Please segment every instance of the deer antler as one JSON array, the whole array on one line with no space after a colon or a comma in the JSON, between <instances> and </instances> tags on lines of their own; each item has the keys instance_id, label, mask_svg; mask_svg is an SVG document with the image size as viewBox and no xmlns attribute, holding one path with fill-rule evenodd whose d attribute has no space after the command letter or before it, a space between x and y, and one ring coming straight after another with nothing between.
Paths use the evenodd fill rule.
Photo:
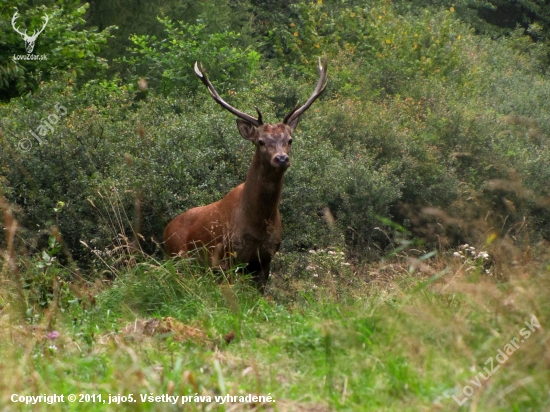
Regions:
<instances>
[{"instance_id":1,"label":"deer antler","mask_svg":"<svg viewBox=\"0 0 550 412\"><path fill-rule=\"evenodd\" d=\"M18 12L16 11L11 20L12 26L15 31L22 36L27 37L27 32L25 29L25 33L23 33L17 29L17 28L15 25L15 21L19 16Z\"/></svg>"},{"instance_id":2,"label":"deer antler","mask_svg":"<svg viewBox=\"0 0 550 412\"><path fill-rule=\"evenodd\" d=\"M323 57L319 59L318 69L319 71L319 78L316 86L312 94L305 104L298 109L298 103L291 112L284 118L283 123L288 124L300 117L313 103L324 91L327 85L326 77L327 73L327 58L324 54Z\"/></svg>"},{"instance_id":3,"label":"deer antler","mask_svg":"<svg viewBox=\"0 0 550 412\"><path fill-rule=\"evenodd\" d=\"M37 40L36 39L40 33L42 33L46 26L49 20L49 17L45 14L43 17L45 20L43 27L36 33L36 29L34 32L33 30L33 35L29 37L33 40Z\"/></svg>"},{"instance_id":4,"label":"deer antler","mask_svg":"<svg viewBox=\"0 0 550 412\"><path fill-rule=\"evenodd\" d=\"M16 11L12 18L11 22L12 24L13 29L19 34L25 38L25 40L32 41L36 40L36 39L40 33L41 34L45 28L49 20L49 19L48 15L44 15L43 18L45 21L43 26L37 33L35 29L30 37L27 33L27 29L23 34L15 25L15 21L19 16L18 12Z\"/></svg>"},{"instance_id":5,"label":"deer antler","mask_svg":"<svg viewBox=\"0 0 550 412\"><path fill-rule=\"evenodd\" d=\"M236 109L223 100L217 92L214 87L209 80L205 73L204 68L201 63L199 70L199 64L197 61L194 66L194 70L196 74L207 87L211 95L215 101L227 110L243 120L248 122L257 127L263 124L262 115L258 108L256 106L255 108L258 114L258 118L257 119L251 116Z\"/></svg>"}]
</instances>

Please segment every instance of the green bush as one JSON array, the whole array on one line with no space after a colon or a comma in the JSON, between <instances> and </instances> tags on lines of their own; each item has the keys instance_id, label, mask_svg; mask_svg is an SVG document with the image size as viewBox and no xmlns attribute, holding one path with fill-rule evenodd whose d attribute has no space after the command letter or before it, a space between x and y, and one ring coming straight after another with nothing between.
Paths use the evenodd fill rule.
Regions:
<instances>
[{"instance_id":1,"label":"green bush","mask_svg":"<svg viewBox=\"0 0 550 412\"><path fill-rule=\"evenodd\" d=\"M175 92L184 92L198 89L200 83L196 81L195 73L190 69L196 61L200 61L208 70L208 75L217 80L221 90L229 89L237 81L243 82L243 75L253 74L257 67L260 55L250 47L244 48L235 45L239 38L239 34L231 31L215 33L208 33L205 24L189 24L175 23L167 19L158 19L164 25L167 38L162 40L146 35L134 35L130 37L135 47L130 48L131 57L120 59L129 65L138 76L143 76L150 81L153 87L158 87L164 96Z\"/></svg>"},{"instance_id":2,"label":"green bush","mask_svg":"<svg viewBox=\"0 0 550 412\"><path fill-rule=\"evenodd\" d=\"M27 94L36 90L41 82L47 81L61 72L72 81L82 74L88 74L92 71L98 74L107 67L107 61L99 56L100 47L106 43L115 27L111 25L98 33L94 27L88 30L82 28L85 22L83 17L89 5L71 0L61 0L56 5L31 8L25 2L17 0L3 1L0 10L0 42L3 46L0 52L0 101L7 101L12 98ZM21 30L30 32L40 29L44 23L43 16L48 14L49 20L45 29L36 41L34 54L47 55L45 60L13 60L13 55L26 55L23 38L11 28L11 20L16 10L20 13L16 25Z\"/></svg>"},{"instance_id":3,"label":"green bush","mask_svg":"<svg viewBox=\"0 0 550 412\"><path fill-rule=\"evenodd\" d=\"M323 48L329 55L329 88L304 116L296 133L291 167L286 176L281 207L284 229L284 252L345 243L359 257L368 256L370 250L384 250L392 242L383 217L407 226L412 218L400 205L417 212L427 205L467 216L467 207L476 208L476 217L489 211L503 235L525 218L532 228L547 237L549 214L545 201L550 178L548 100L550 82L541 65L545 48L518 33L497 41L474 34L449 11L399 16L389 3L374 3L363 9L334 6L330 15L321 4L296 5L296 20L288 24L290 52L273 61L263 60L261 71L256 50L229 46L235 34L208 34L202 25L177 25L162 19L175 41L162 42L146 37L134 37L138 44L132 62L151 69L149 93L136 99L137 83L128 84L118 78L93 80L77 88L62 80L48 82L35 94L0 107L3 135L0 162L2 191L15 206L30 250L43 247L50 227L58 224L64 240L76 258L88 261L99 259L94 249L112 254L129 246L136 247L134 229L142 234L141 246L148 252L157 252L163 228L171 219L188 208L216 201L244 180L254 148L239 136L233 118L212 100L191 69L198 56L212 70L211 79L229 103L250 114L257 104L269 122L280 121L298 100L304 102L316 83L315 61ZM47 145L40 145L29 132L61 107L67 110L44 138ZM53 209L59 200L67 205L57 216ZM34 145L29 151L19 145L26 138ZM224 65L215 64L222 55L230 58ZM465 240L467 230L463 230L456 242Z\"/></svg>"}]
</instances>

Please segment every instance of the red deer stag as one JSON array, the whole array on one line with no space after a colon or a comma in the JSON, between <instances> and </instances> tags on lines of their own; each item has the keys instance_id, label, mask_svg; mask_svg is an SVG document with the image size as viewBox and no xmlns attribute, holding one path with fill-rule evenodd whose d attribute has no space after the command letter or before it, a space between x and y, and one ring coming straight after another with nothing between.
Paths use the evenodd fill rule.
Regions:
<instances>
[{"instance_id":1,"label":"red deer stag","mask_svg":"<svg viewBox=\"0 0 550 412\"><path fill-rule=\"evenodd\" d=\"M270 263L274 254L278 251L282 236L281 219L278 206L281 195L284 173L290 165L289 155L293 132L298 124L300 117L323 92L326 86L327 61L325 56L319 63L319 78L313 93L303 106L296 106L281 122L274 125L263 123L260 111L256 107L257 119L234 108L222 99L206 76L204 68L195 63L195 72L208 89L215 101L237 117L237 127L243 138L252 142L256 149L244 183L232 189L223 199L211 204L191 209L173 219L165 228L163 236L166 253L171 256L188 254L196 249L206 265L226 267L234 263L246 265L246 272L251 273L259 292L263 292L269 276Z\"/></svg>"}]
</instances>

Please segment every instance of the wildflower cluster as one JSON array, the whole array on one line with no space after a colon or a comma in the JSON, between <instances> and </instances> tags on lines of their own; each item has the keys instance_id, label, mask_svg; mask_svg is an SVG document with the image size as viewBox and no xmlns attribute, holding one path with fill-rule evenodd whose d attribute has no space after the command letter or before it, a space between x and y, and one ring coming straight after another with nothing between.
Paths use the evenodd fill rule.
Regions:
<instances>
[{"instance_id":1,"label":"wildflower cluster","mask_svg":"<svg viewBox=\"0 0 550 412\"><path fill-rule=\"evenodd\" d=\"M460 259L465 267L466 265L466 273L483 266L484 263L489 261L489 254L485 251L476 251L475 247L468 244L463 245L459 246L458 250L453 253L453 258ZM485 269L485 273L489 274L491 269Z\"/></svg>"},{"instance_id":2,"label":"wildflower cluster","mask_svg":"<svg viewBox=\"0 0 550 412\"><path fill-rule=\"evenodd\" d=\"M344 252L338 251L331 247L326 248L328 249L309 250L310 255L306 269L307 271L312 273L313 278L318 278L320 274L332 275L332 279L340 275L344 276L347 275L351 268L351 264L346 260ZM318 287L313 284L313 288Z\"/></svg>"}]
</instances>

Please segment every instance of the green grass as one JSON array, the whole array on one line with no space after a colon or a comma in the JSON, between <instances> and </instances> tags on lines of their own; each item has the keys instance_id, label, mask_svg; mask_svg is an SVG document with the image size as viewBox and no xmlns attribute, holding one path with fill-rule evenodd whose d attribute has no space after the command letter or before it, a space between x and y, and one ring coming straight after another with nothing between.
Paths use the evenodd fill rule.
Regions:
<instances>
[{"instance_id":1,"label":"green grass","mask_svg":"<svg viewBox=\"0 0 550 412\"><path fill-rule=\"evenodd\" d=\"M550 266L533 260L508 268L506 281L487 275L472 277L469 272L479 269L471 262L465 265L450 258L437 258L421 271L410 270L410 262L401 257L374 268L355 268L350 281L349 266L324 265L313 275L310 270L299 270L298 255L281 257L266 297L261 297L239 278L233 286L217 284L213 275L179 262L158 262L151 259L124 270L109 285L73 284L67 293L59 285L48 308L22 313L8 293L3 292L0 316L0 410L181 410L181 406L140 401L140 395L210 396L213 402L187 403L184 410L372 411L471 410L496 411L542 411L550 406L548 393L549 371L547 322L550 312L547 296L550 284ZM119 404L87 403L38 404L26 407L10 402L11 395L57 394L100 394L108 403L109 395L132 395L135 401ZM481 378L481 388L469 382L484 368L484 362L516 336L533 314L541 325L486 382ZM271 396L276 402L220 404L214 398L220 395L245 396L249 394ZM462 387L472 385L475 394L461 408L450 396L463 400ZM147 332L143 322L156 317L165 319L154 332ZM330 262L330 256L308 256L309 262ZM60 335L52 340L45 335L55 329ZM4 271L4 285L10 286ZM234 340L226 336L234 331Z\"/></svg>"}]
</instances>

